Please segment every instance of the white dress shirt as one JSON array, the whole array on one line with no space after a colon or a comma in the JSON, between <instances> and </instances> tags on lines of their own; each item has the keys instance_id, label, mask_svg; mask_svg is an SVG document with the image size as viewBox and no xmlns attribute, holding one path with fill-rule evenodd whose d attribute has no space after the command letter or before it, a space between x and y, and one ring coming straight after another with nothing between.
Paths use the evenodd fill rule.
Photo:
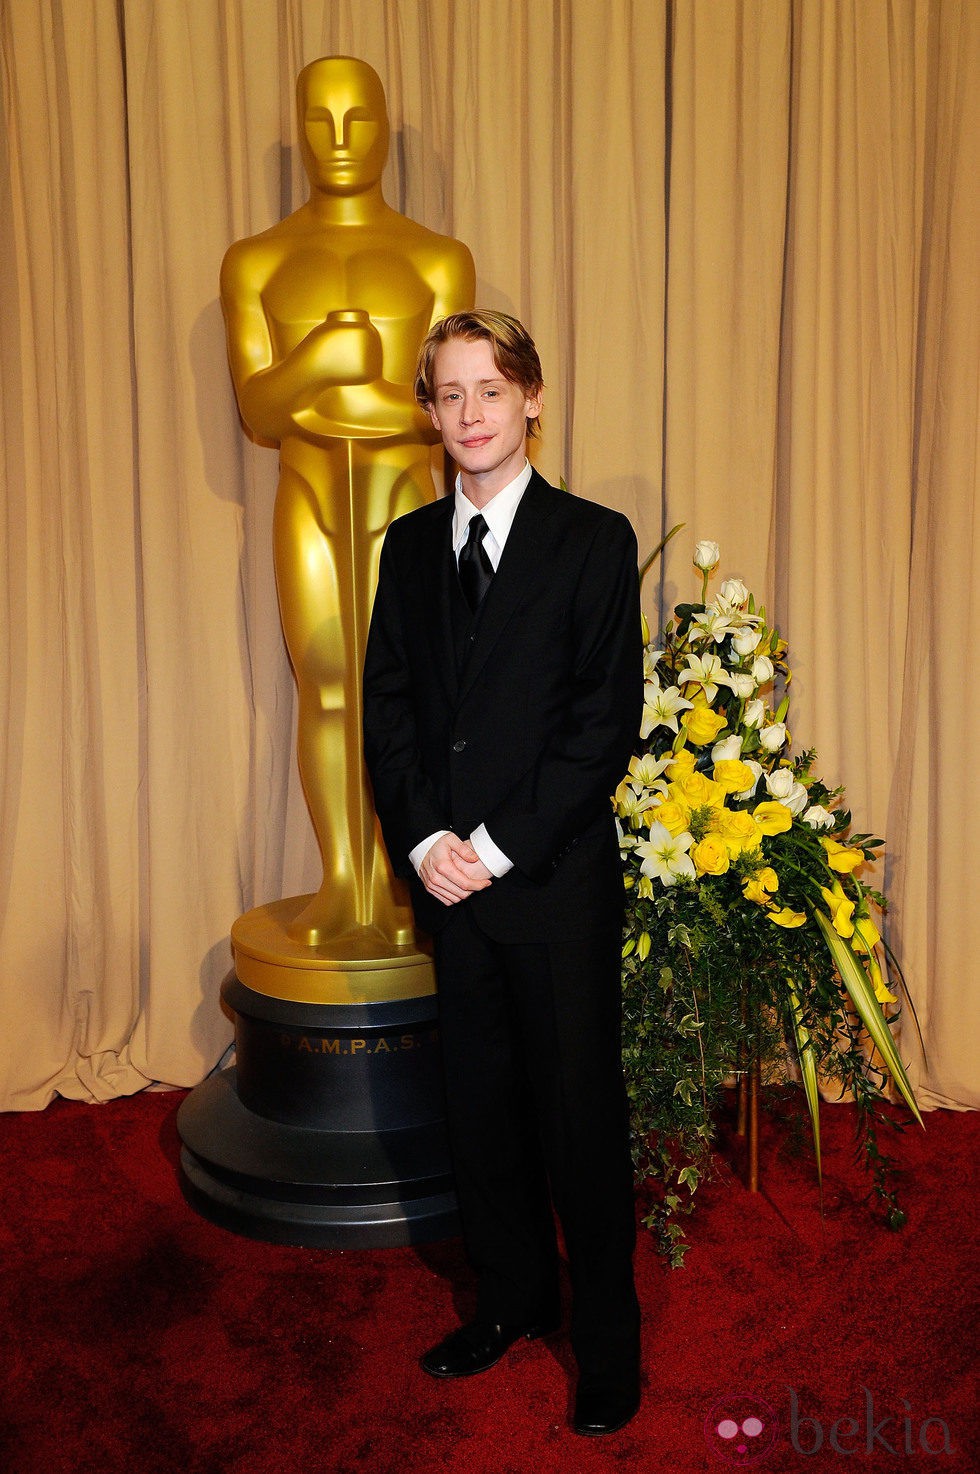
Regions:
<instances>
[{"instance_id":1,"label":"white dress shirt","mask_svg":"<svg viewBox=\"0 0 980 1474\"><path fill-rule=\"evenodd\" d=\"M488 528L483 543L495 572L498 567L518 506L531 477L532 467L526 459L524 468L514 479L492 497L482 510ZM481 861L495 878L500 878L513 868L513 862L499 849L482 823L469 835L469 841ZM482 511L472 504L462 491L461 476L457 474L455 486L455 507L453 521L453 550L458 564L459 554L466 540L470 519ZM409 857L417 873L427 851L449 830L435 831L414 847Z\"/></svg>"}]
</instances>

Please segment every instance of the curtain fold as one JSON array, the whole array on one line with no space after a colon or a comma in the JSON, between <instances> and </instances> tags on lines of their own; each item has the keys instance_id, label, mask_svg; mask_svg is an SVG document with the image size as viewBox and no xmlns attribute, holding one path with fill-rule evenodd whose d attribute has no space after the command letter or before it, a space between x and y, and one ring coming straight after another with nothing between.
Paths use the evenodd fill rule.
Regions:
<instances>
[{"instance_id":1,"label":"curtain fold","mask_svg":"<svg viewBox=\"0 0 980 1474\"><path fill-rule=\"evenodd\" d=\"M795 744L817 747L821 776L845 784L857 826L887 838L888 937L909 975L926 1048L905 1019L901 1041L926 1104L978 1105L974 960L980 945L966 864L980 784L963 753L978 697L964 656L977 632L977 446L980 405L980 14L970 0L573 0L187 0L8 0L0 13L4 148L0 157L0 404L4 544L0 578L0 1109L40 1109L56 1094L99 1101L155 1083L193 1085L216 1063L231 1036L216 995L231 962L228 928L245 908L318 885L318 857L294 762L295 692L279 626L270 544L277 456L242 430L227 367L216 276L226 246L275 222L306 198L292 99L298 69L323 53L363 56L383 77L393 128L385 191L390 204L473 250L480 302L518 313L539 341L547 385L540 470L630 515L645 553L674 522L687 524L644 589L650 624L696 590L689 551L700 537L721 543L724 573L741 575L773 613L792 650Z\"/></svg>"}]
</instances>

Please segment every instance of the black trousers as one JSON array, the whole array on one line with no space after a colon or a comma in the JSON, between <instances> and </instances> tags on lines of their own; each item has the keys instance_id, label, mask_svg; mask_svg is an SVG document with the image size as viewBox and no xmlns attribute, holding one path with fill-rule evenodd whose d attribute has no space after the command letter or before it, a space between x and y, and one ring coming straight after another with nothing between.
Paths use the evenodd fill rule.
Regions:
<instances>
[{"instance_id":1,"label":"black trousers","mask_svg":"<svg viewBox=\"0 0 980 1474\"><path fill-rule=\"evenodd\" d=\"M520 1324L555 1310L558 1300L558 1257L552 1199L562 1228L572 1284L572 1343L582 1375L596 1381L636 1377L639 1359L639 1314L632 1273L635 1219L626 1099L621 1066L620 1003L620 929L612 927L602 934L526 944L500 943L484 934L463 901L437 936L435 954L450 1136L465 1242L478 1278L478 1316L494 1322Z\"/></svg>"}]
</instances>

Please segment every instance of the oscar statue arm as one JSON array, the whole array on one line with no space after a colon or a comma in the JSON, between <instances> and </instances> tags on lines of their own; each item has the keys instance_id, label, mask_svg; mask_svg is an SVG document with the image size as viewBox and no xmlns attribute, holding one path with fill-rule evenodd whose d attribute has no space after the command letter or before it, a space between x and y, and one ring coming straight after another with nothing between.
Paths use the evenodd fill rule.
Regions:
<instances>
[{"instance_id":1,"label":"oscar statue arm","mask_svg":"<svg viewBox=\"0 0 980 1474\"><path fill-rule=\"evenodd\" d=\"M294 419L304 433L318 439L334 437L359 438L406 436L426 442L437 439L428 417L416 403L412 379L391 378L382 370L368 381L352 378L325 388L312 404L298 411ZM432 293L432 306L426 330L444 316L472 307L475 290L475 272L470 252L461 242L437 236L438 247L427 246L413 252L414 265ZM415 342L411 344L412 353L399 355L403 362L414 359Z\"/></svg>"},{"instance_id":2,"label":"oscar statue arm","mask_svg":"<svg viewBox=\"0 0 980 1474\"><path fill-rule=\"evenodd\" d=\"M382 351L380 338L365 313L331 313L283 358L276 360L261 292L276 263L274 256L256 249L252 242L244 241L229 248L221 268L221 299L226 323L229 359L243 420L254 433L275 442L297 431L301 414L326 388L370 381L381 374Z\"/></svg>"}]
</instances>

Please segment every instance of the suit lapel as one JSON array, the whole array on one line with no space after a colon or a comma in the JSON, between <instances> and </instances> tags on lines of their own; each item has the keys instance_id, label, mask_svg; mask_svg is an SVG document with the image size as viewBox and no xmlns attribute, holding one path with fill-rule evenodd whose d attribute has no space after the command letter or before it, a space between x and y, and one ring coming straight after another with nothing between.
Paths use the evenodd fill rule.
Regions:
<instances>
[{"instance_id":1,"label":"suit lapel","mask_svg":"<svg viewBox=\"0 0 980 1474\"><path fill-rule=\"evenodd\" d=\"M544 553L547 543L547 523L554 509L554 491L535 471L520 502L497 570L483 604L474 642L459 683L458 698L462 699L475 681L510 620L525 596L529 586L539 584L545 564Z\"/></svg>"}]
</instances>

